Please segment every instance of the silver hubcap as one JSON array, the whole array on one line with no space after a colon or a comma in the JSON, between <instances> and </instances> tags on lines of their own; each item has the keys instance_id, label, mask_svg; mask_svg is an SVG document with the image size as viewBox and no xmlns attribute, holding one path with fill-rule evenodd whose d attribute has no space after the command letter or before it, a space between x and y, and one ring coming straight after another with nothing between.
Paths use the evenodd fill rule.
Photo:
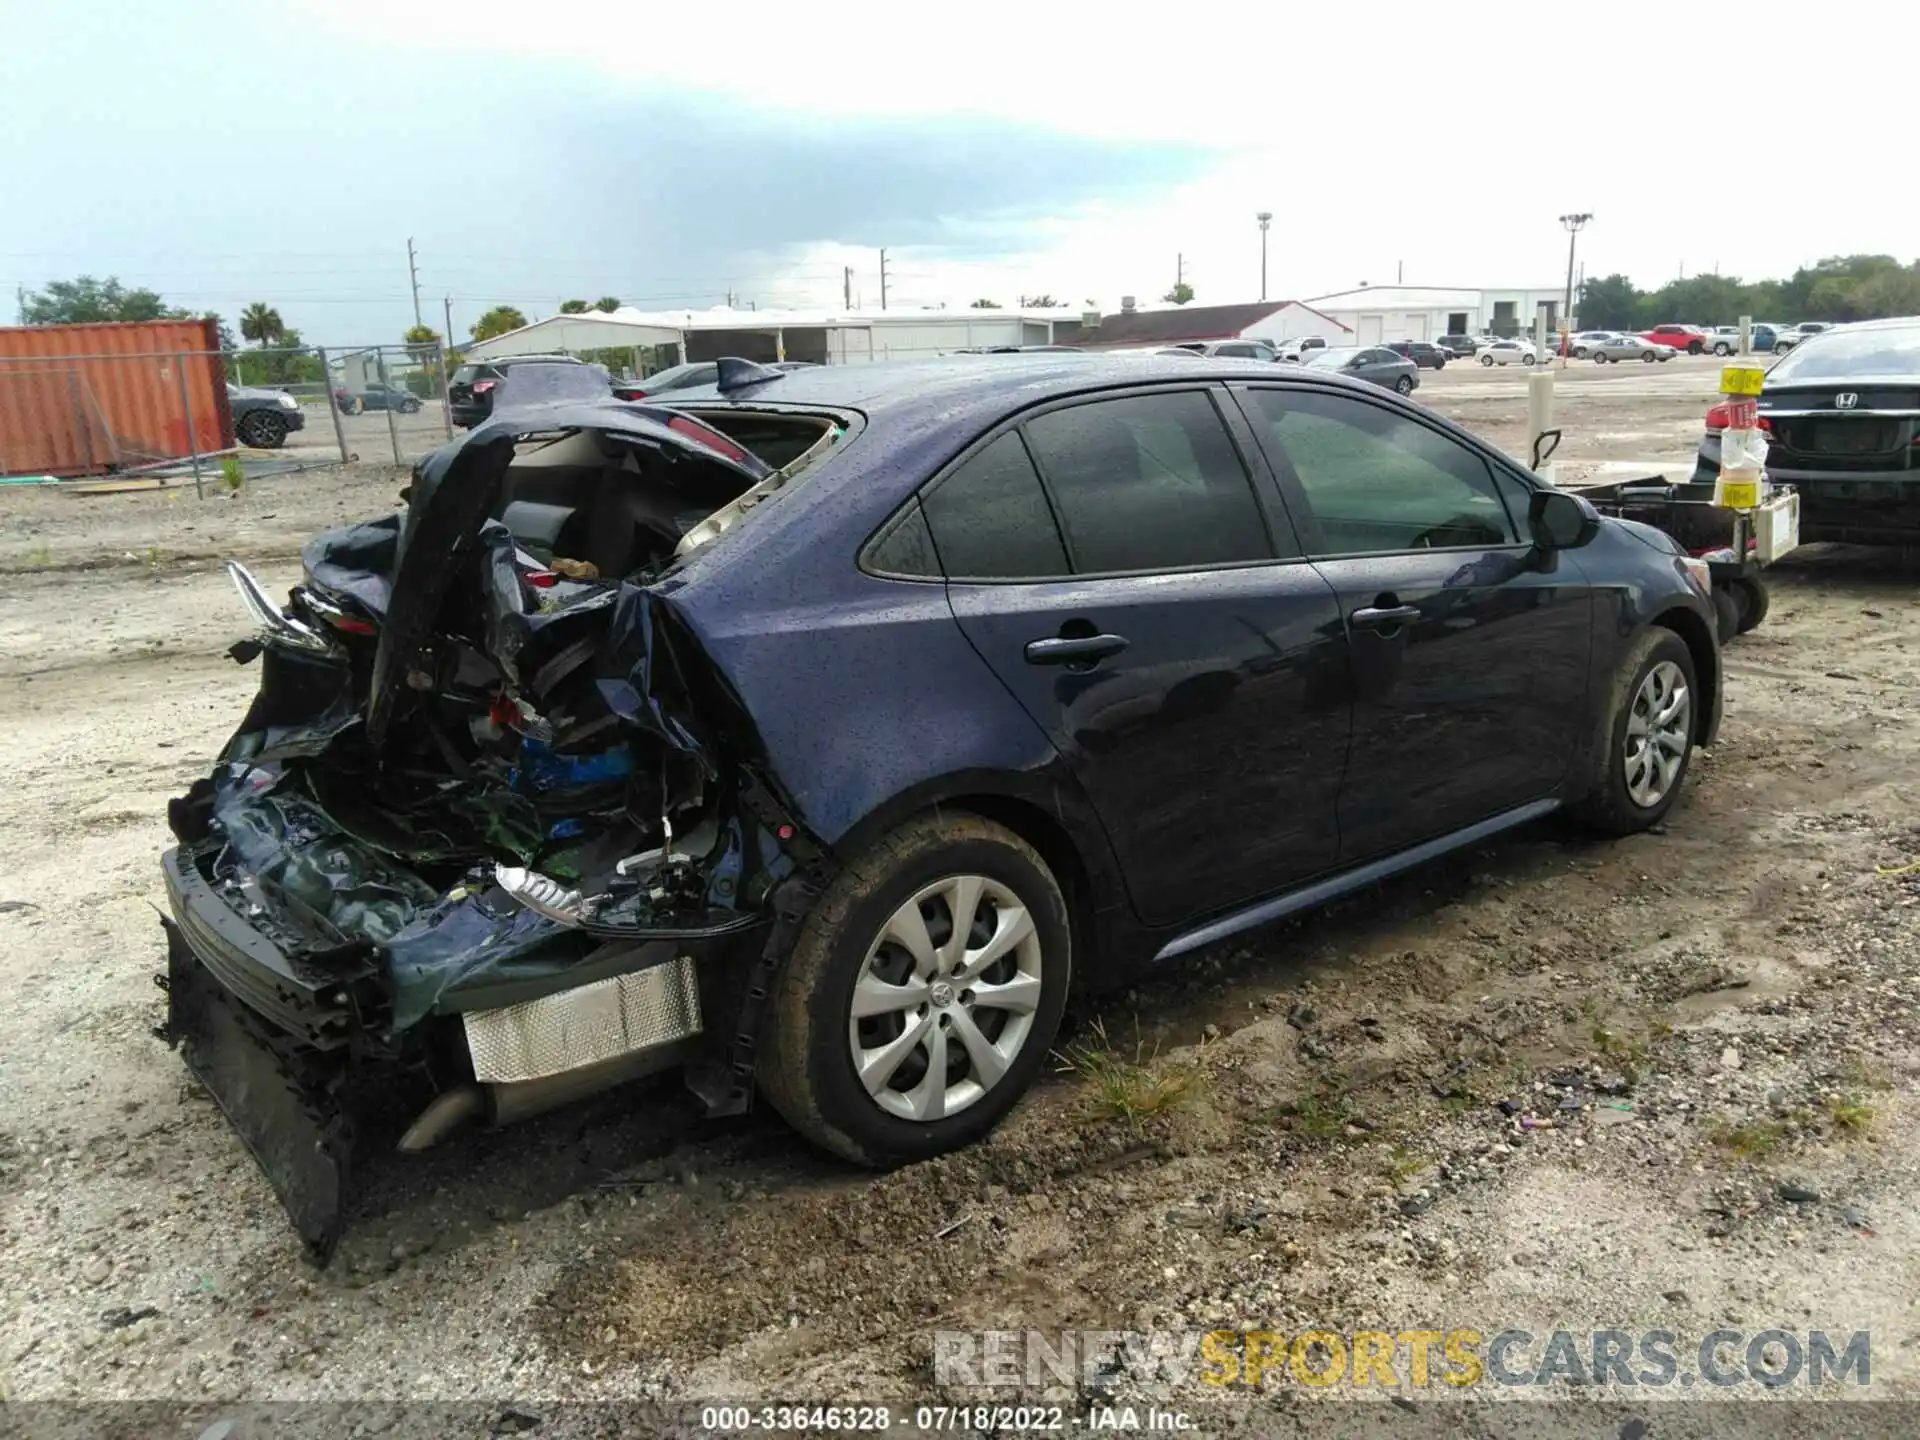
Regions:
<instances>
[{"instance_id":1,"label":"silver hubcap","mask_svg":"<svg viewBox=\"0 0 1920 1440\"><path fill-rule=\"evenodd\" d=\"M1032 917L1009 887L982 875L961 875L942 879L923 888L895 911L869 949L854 988L848 1034L854 1068L868 1094L887 1112L908 1120L935 1121L965 1110L1001 1081L1029 1038L1042 992L1042 954Z\"/></svg>"},{"instance_id":2,"label":"silver hubcap","mask_svg":"<svg viewBox=\"0 0 1920 1440\"><path fill-rule=\"evenodd\" d=\"M1651 808L1661 802L1671 789L1690 746L1690 695L1682 672L1674 662L1666 661L1655 665L1643 680L1635 696L1628 722L1624 750L1625 783L1630 799L1640 808Z\"/></svg>"}]
</instances>

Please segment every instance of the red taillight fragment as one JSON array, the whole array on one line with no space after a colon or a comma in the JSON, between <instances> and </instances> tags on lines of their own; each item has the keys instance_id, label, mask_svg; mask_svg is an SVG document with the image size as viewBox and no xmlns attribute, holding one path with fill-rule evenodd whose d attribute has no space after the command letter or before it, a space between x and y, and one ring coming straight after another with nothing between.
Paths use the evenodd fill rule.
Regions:
<instances>
[{"instance_id":1,"label":"red taillight fragment","mask_svg":"<svg viewBox=\"0 0 1920 1440\"><path fill-rule=\"evenodd\" d=\"M327 616L328 622L335 630L345 633L357 635L372 635L376 633L376 627L370 622L346 615Z\"/></svg>"},{"instance_id":2,"label":"red taillight fragment","mask_svg":"<svg viewBox=\"0 0 1920 1440\"><path fill-rule=\"evenodd\" d=\"M686 416L676 416L668 421L668 428L738 463L745 463L749 457L748 452L710 427Z\"/></svg>"},{"instance_id":3,"label":"red taillight fragment","mask_svg":"<svg viewBox=\"0 0 1920 1440\"><path fill-rule=\"evenodd\" d=\"M491 390L499 382L492 380L477 380L471 386L471 393L476 395L485 393Z\"/></svg>"},{"instance_id":4,"label":"red taillight fragment","mask_svg":"<svg viewBox=\"0 0 1920 1440\"><path fill-rule=\"evenodd\" d=\"M526 583L536 588L551 588L555 586L559 578L558 573L548 570L536 570L523 573L522 577Z\"/></svg>"}]
</instances>

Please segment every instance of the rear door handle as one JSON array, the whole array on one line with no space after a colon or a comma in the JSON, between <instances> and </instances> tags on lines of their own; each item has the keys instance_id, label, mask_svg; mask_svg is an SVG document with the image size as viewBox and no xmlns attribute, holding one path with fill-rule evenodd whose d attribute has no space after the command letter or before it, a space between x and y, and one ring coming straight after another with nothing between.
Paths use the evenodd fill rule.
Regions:
<instances>
[{"instance_id":1,"label":"rear door handle","mask_svg":"<svg viewBox=\"0 0 1920 1440\"><path fill-rule=\"evenodd\" d=\"M1024 654L1027 662L1034 665L1075 664L1089 665L1126 649L1130 641L1121 636L1105 633L1088 636L1052 637L1030 641L1025 645Z\"/></svg>"},{"instance_id":2,"label":"rear door handle","mask_svg":"<svg viewBox=\"0 0 1920 1440\"><path fill-rule=\"evenodd\" d=\"M1419 619L1421 612L1416 605L1397 605L1386 607L1364 607L1351 612L1350 621L1357 626L1375 629L1386 629L1413 623Z\"/></svg>"}]
</instances>

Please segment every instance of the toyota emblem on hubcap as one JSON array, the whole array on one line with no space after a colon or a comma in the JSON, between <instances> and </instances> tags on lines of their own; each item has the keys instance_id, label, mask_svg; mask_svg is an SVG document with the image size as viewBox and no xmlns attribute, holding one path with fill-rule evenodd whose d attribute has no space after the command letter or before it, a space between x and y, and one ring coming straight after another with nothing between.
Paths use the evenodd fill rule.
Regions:
<instances>
[{"instance_id":1,"label":"toyota emblem on hubcap","mask_svg":"<svg viewBox=\"0 0 1920 1440\"><path fill-rule=\"evenodd\" d=\"M946 1008L954 1003L955 993L952 985L945 981L937 981L930 987L929 998L932 1005L936 1008Z\"/></svg>"}]
</instances>

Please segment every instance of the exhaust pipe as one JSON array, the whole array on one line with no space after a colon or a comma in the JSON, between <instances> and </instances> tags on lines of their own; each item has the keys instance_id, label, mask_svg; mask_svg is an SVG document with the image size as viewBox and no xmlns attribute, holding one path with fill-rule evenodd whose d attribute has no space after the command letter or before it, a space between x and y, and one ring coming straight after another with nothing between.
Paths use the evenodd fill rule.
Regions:
<instances>
[{"instance_id":1,"label":"exhaust pipe","mask_svg":"<svg viewBox=\"0 0 1920 1440\"><path fill-rule=\"evenodd\" d=\"M431 1147L476 1119L503 1126L685 1062L696 1051L702 1030L693 960L683 955L660 964L512 1006L466 1013L462 1018L475 1081L440 1094L427 1105L398 1142L400 1151L412 1153Z\"/></svg>"}]
</instances>

